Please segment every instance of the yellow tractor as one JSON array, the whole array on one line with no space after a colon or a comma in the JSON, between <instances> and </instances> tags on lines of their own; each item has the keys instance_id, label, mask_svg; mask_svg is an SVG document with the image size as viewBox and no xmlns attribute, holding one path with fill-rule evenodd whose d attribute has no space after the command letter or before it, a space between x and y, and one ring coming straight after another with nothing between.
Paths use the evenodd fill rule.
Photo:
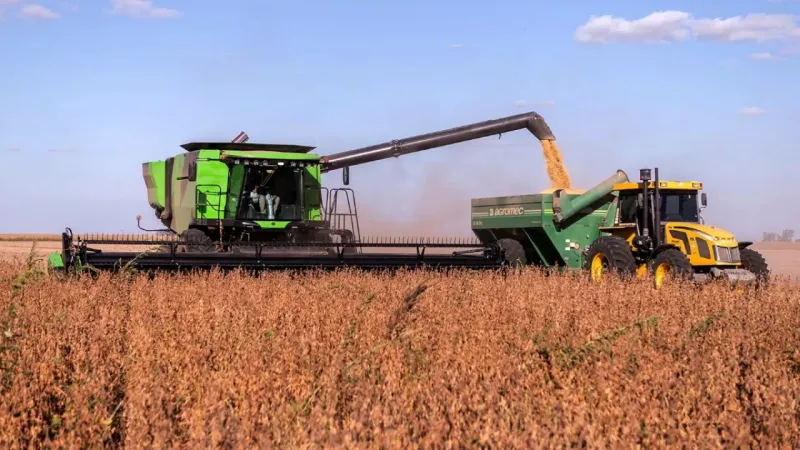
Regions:
<instances>
[{"instance_id":1,"label":"yellow tractor","mask_svg":"<svg viewBox=\"0 0 800 450\"><path fill-rule=\"evenodd\" d=\"M599 230L607 235L597 238L587 249L583 267L590 271L592 279L599 281L605 270L641 277L649 272L653 274L656 287L660 288L668 277L677 275L698 280L721 279L736 283L761 285L769 280L769 268L763 256L749 247L753 242L738 242L733 234L718 227L705 224L700 214L707 205L707 194L701 193L703 183L695 181L660 181L657 167L653 181L650 168L640 170L640 182L627 181L614 184L612 192L616 193L616 208L610 208L609 213L613 215Z\"/></svg>"}]
</instances>

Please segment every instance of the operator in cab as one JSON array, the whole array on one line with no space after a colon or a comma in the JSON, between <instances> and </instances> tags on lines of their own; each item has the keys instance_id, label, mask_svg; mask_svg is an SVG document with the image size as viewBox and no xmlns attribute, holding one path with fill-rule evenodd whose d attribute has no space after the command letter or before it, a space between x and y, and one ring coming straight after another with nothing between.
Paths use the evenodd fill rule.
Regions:
<instances>
[{"instance_id":1,"label":"operator in cab","mask_svg":"<svg viewBox=\"0 0 800 450\"><path fill-rule=\"evenodd\" d=\"M266 187L262 186L258 183L255 183L250 193L251 200L254 206L258 205L258 211L263 215L267 216L267 220L275 220L275 214L278 208L280 201L279 197L271 194Z\"/></svg>"}]
</instances>

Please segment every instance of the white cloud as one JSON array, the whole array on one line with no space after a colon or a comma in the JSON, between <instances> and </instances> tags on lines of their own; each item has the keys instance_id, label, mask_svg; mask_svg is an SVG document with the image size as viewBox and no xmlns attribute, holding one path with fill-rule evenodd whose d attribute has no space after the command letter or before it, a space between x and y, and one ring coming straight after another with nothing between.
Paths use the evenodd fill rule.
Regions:
<instances>
[{"instance_id":1,"label":"white cloud","mask_svg":"<svg viewBox=\"0 0 800 450\"><path fill-rule=\"evenodd\" d=\"M167 18L180 16L181 12L171 9L154 6L152 1L146 0L112 0L112 8L111 13L137 17Z\"/></svg>"},{"instance_id":2,"label":"white cloud","mask_svg":"<svg viewBox=\"0 0 800 450\"><path fill-rule=\"evenodd\" d=\"M637 20L631 21L609 15L599 16L592 16L586 24L582 25L576 30L575 38L578 42L589 43L632 42L664 42L685 39L689 37L689 31L683 28L691 16L687 13L679 11L659 11Z\"/></svg>"},{"instance_id":3,"label":"white cloud","mask_svg":"<svg viewBox=\"0 0 800 450\"><path fill-rule=\"evenodd\" d=\"M694 20L691 25L696 38L727 42L748 41L760 42L765 41L783 40L795 38L800 38L800 28L797 23L797 18L787 14L749 14L745 16L737 16L725 19L706 19Z\"/></svg>"},{"instance_id":4,"label":"white cloud","mask_svg":"<svg viewBox=\"0 0 800 450\"><path fill-rule=\"evenodd\" d=\"M740 110L740 114L743 115L747 116L760 115L766 114L767 111L759 107L752 106L754 107L745 107Z\"/></svg>"},{"instance_id":5,"label":"white cloud","mask_svg":"<svg viewBox=\"0 0 800 450\"><path fill-rule=\"evenodd\" d=\"M774 55L770 53L755 53L750 56L751 60L764 61L774 60L776 59L775 55Z\"/></svg>"},{"instance_id":6,"label":"white cloud","mask_svg":"<svg viewBox=\"0 0 800 450\"><path fill-rule=\"evenodd\" d=\"M27 18L34 19L49 20L56 19L60 16L53 11L43 6L36 4L29 4L31 5L26 5L21 8L21 15Z\"/></svg>"},{"instance_id":7,"label":"white cloud","mask_svg":"<svg viewBox=\"0 0 800 450\"><path fill-rule=\"evenodd\" d=\"M723 42L751 41L755 42L800 39L800 28L797 17L787 14L751 14L726 18L695 18L689 13L681 11L658 11L640 19L629 20L609 15L590 17L589 21L576 30L575 39L582 43L638 42L651 43L661 43L692 38Z\"/></svg>"}]
</instances>

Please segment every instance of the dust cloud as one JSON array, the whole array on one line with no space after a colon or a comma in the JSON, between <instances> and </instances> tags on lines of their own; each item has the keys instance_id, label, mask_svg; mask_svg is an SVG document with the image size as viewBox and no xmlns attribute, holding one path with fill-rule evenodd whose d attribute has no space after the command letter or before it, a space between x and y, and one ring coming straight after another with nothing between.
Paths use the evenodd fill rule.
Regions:
<instances>
[{"instance_id":1,"label":"dust cloud","mask_svg":"<svg viewBox=\"0 0 800 450\"><path fill-rule=\"evenodd\" d=\"M571 189L571 181L562 159L561 153L555 140L542 140L541 143L546 164L548 176L549 176L552 188Z\"/></svg>"},{"instance_id":2,"label":"dust cloud","mask_svg":"<svg viewBox=\"0 0 800 450\"><path fill-rule=\"evenodd\" d=\"M358 205L359 234L363 237L393 237L414 240L418 237L423 239L432 237L475 238L471 229L470 199L476 197L513 195L540 192L531 188L537 177L533 177L523 169L513 176L509 175L507 166L495 164L496 156L484 156L485 144L479 151L462 153L461 163L454 163L452 159L444 163L428 163L422 170L406 171L400 164L392 170L404 173L404 178L415 179L413 193L391 190L382 192L377 203L367 202ZM572 190L571 180L558 146L554 140L541 140L541 145L550 188ZM463 174L469 174L465 180Z\"/></svg>"}]
</instances>

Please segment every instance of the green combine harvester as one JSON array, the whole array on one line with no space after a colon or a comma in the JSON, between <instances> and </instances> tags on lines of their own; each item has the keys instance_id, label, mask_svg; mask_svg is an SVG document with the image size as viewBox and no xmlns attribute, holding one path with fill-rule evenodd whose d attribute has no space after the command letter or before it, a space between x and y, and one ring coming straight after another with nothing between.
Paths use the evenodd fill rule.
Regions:
<instances>
[{"instance_id":1,"label":"green combine harvester","mask_svg":"<svg viewBox=\"0 0 800 450\"><path fill-rule=\"evenodd\" d=\"M460 239L411 240L396 238L371 239L361 237L354 191L348 188L329 189L323 186L321 174L342 168L343 185L349 185L349 169L353 166L526 128L542 142L556 140L540 114L529 112L324 156L313 153L310 146L274 144L250 144L244 131L230 142L196 142L183 144L183 152L160 161L145 162L142 167L149 203L156 217L166 228L142 231L155 232L153 236L74 236L69 227L63 234L63 251L49 255L49 267L58 270L81 270L88 266L101 270L116 270L122 267L151 270L176 270L202 268L288 269L355 267L365 268L432 267L457 267L489 269L504 266L505 260L496 244ZM101 251L95 245L141 245L142 251L132 252ZM448 254L425 253L426 248L447 248L455 250ZM374 251L379 248L403 248L416 250L403 253Z\"/></svg>"}]
</instances>

